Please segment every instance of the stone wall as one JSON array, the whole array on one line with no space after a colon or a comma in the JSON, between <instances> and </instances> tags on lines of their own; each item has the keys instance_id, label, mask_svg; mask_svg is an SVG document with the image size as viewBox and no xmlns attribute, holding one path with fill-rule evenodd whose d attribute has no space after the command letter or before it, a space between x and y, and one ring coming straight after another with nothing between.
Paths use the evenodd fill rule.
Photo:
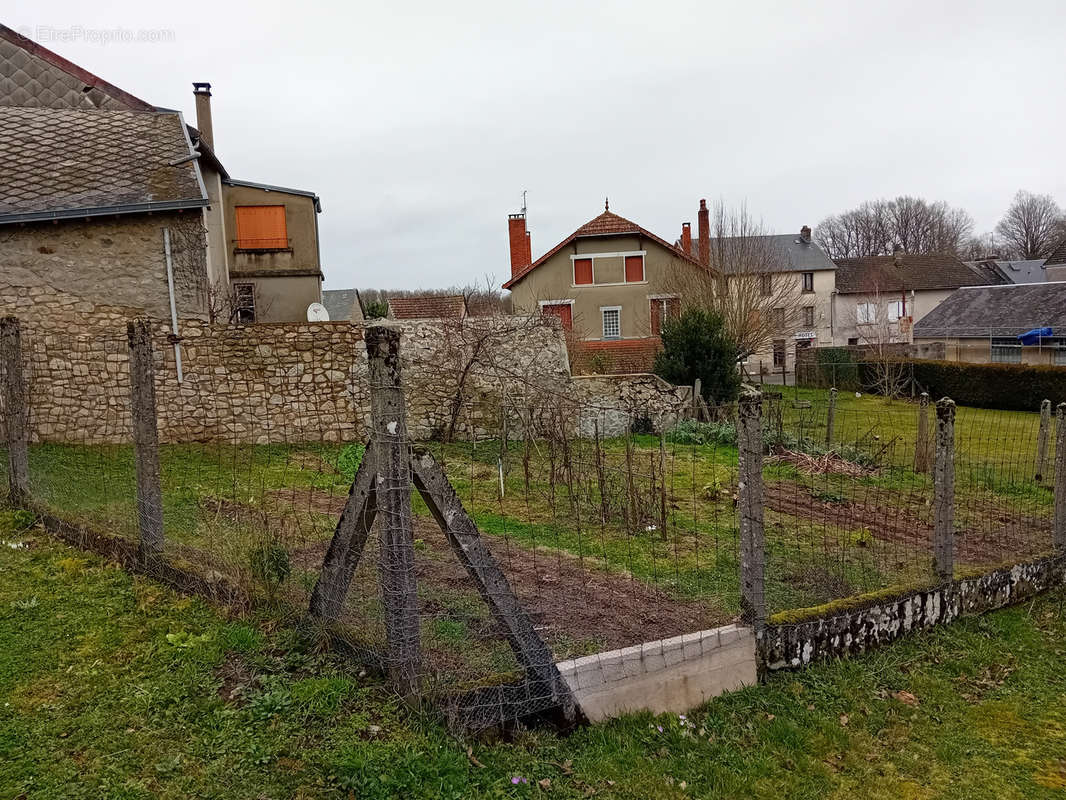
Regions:
<instances>
[{"instance_id":1,"label":"stone wall","mask_svg":"<svg viewBox=\"0 0 1066 800\"><path fill-rule=\"evenodd\" d=\"M175 344L167 321L152 322L160 438L164 442L221 440L239 442L338 441L365 438L370 409L362 324L318 323L212 326L200 319L180 322L182 381L178 381ZM459 398L454 434L463 438L498 436L502 409L507 413L511 432L519 433L525 421L539 423L551 415L573 421L595 413L608 420L600 435L624 433L632 416L649 416L659 425L674 419L679 406L687 405L687 387L673 387L654 376L571 379L562 332L551 326L522 324L506 319L484 322L481 332L468 321L465 332L459 335L449 322L422 321L394 323L403 329L402 348L411 433L416 439L439 438L448 430ZM130 429L128 359L125 319L78 334L52 330L31 322L23 322L24 365L30 392L30 428L33 441L100 443L128 441ZM475 360L470 351L472 341L480 341L483 349Z\"/></svg>"},{"instance_id":2,"label":"stone wall","mask_svg":"<svg viewBox=\"0 0 1066 800\"><path fill-rule=\"evenodd\" d=\"M579 436L592 437L598 427L599 435L609 437L622 435L628 431L633 423L650 424L651 430L657 432L670 428L686 414L692 403L692 387L673 385L653 374L600 376L574 376L573 383L581 409L578 425Z\"/></svg>"},{"instance_id":3,"label":"stone wall","mask_svg":"<svg viewBox=\"0 0 1066 800\"><path fill-rule=\"evenodd\" d=\"M153 317L170 318L169 296L162 228L171 229L176 301L180 316L199 317L205 312L206 256L204 233L200 211L58 221L0 227L3 265L0 275L0 316L15 315L27 323L39 324L53 330L110 329L123 326L127 317L147 313Z\"/></svg>"},{"instance_id":4,"label":"stone wall","mask_svg":"<svg viewBox=\"0 0 1066 800\"><path fill-rule=\"evenodd\" d=\"M769 670L803 667L815 661L847 654L857 654L895 640L915 631L949 623L962 615L973 615L1021 602L1051 588L1063 585L1066 574L1066 557L1056 556L1004 568L976 577L956 580L945 585L884 598L873 597L855 609L836 611L832 606L812 610L812 618L769 625L760 636L759 647L764 667Z\"/></svg>"}]
</instances>

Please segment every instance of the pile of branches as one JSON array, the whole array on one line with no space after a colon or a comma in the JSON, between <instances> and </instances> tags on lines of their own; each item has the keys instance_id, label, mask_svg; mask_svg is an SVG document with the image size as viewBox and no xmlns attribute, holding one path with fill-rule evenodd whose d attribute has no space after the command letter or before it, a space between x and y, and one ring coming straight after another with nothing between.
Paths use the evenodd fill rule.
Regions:
<instances>
[{"instance_id":1,"label":"pile of branches","mask_svg":"<svg viewBox=\"0 0 1066 800\"><path fill-rule=\"evenodd\" d=\"M831 450L821 454L814 455L794 450L780 448L767 459L772 463L789 463L796 467L800 472L811 475L816 474L837 474L853 477L863 477L876 473L875 469L844 458L835 451Z\"/></svg>"}]
</instances>

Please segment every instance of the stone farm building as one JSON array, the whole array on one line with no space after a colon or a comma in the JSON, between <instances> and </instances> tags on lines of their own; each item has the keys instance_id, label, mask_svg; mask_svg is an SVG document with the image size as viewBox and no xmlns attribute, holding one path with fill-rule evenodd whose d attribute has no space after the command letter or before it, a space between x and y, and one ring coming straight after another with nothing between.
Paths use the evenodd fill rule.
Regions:
<instances>
[{"instance_id":1,"label":"stone farm building","mask_svg":"<svg viewBox=\"0 0 1066 800\"><path fill-rule=\"evenodd\" d=\"M30 318L45 315L57 323L85 326L140 313L169 319L172 302L177 315L221 322L304 321L307 306L322 299L317 216L322 208L315 193L232 179L213 150L209 83L194 84L198 127L186 125L180 112L157 107L111 84L6 27L0 25L0 134L7 145L0 150L0 169L5 185L0 200L0 254L5 266L0 278L0 312ZM168 279L165 238L170 237L172 291Z\"/></svg>"}]
</instances>

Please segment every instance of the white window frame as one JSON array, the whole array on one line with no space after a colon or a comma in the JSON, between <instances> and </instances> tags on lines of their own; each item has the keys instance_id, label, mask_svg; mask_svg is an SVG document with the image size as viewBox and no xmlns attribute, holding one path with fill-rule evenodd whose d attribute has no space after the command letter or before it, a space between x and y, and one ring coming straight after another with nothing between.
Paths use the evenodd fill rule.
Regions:
<instances>
[{"instance_id":1,"label":"white window frame","mask_svg":"<svg viewBox=\"0 0 1066 800\"><path fill-rule=\"evenodd\" d=\"M801 275L801 293L807 294L811 294L815 292L814 285L814 271L805 271L800 273ZM806 279L809 274L810 278L810 289L806 288Z\"/></svg>"},{"instance_id":2,"label":"white window frame","mask_svg":"<svg viewBox=\"0 0 1066 800\"><path fill-rule=\"evenodd\" d=\"M601 315L601 329L602 339L607 340L616 340L622 338L621 315L622 306L616 305L614 306L601 306L599 310ZM617 335L608 335L607 330L605 312L615 312L617 315Z\"/></svg>"},{"instance_id":3,"label":"white window frame","mask_svg":"<svg viewBox=\"0 0 1066 800\"><path fill-rule=\"evenodd\" d=\"M568 305L573 306L575 301L572 299L560 299L558 300L542 300L538 301L539 308L542 309L546 306L551 305Z\"/></svg>"},{"instance_id":4,"label":"white window frame","mask_svg":"<svg viewBox=\"0 0 1066 800\"><path fill-rule=\"evenodd\" d=\"M812 329L815 327L815 306L811 305L802 307L804 317L803 322L803 328ZM808 320L808 315L809 317L809 323Z\"/></svg>"},{"instance_id":5,"label":"white window frame","mask_svg":"<svg viewBox=\"0 0 1066 800\"><path fill-rule=\"evenodd\" d=\"M895 323L904 317L904 301L900 299L901 300L892 300L888 301L888 305L887 318L890 323Z\"/></svg>"},{"instance_id":6,"label":"white window frame","mask_svg":"<svg viewBox=\"0 0 1066 800\"><path fill-rule=\"evenodd\" d=\"M646 250L633 251L608 252L594 253L577 253L570 256L572 264L571 277L572 281L571 288L601 287L635 285L644 285L648 284L647 275ZM618 258L622 258L623 272L622 270L623 281L619 282L601 283L596 282L596 258ZM624 280L625 274L625 258L640 255L643 260L643 280L630 282ZM592 284L576 284L576 260L592 260Z\"/></svg>"},{"instance_id":7,"label":"white window frame","mask_svg":"<svg viewBox=\"0 0 1066 800\"><path fill-rule=\"evenodd\" d=\"M856 313L857 324L862 325L868 325L875 324L877 320L877 304L871 301L857 302Z\"/></svg>"},{"instance_id":8,"label":"white window frame","mask_svg":"<svg viewBox=\"0 0 1066 800\"><path fill-rule=\"evenodd\" d=\"M1022 345L1020 341L1006 337L1000 338L994 337L990 339L990 354L989 352L990 363L1022 363Z\"/></svg>"}]
</instances>

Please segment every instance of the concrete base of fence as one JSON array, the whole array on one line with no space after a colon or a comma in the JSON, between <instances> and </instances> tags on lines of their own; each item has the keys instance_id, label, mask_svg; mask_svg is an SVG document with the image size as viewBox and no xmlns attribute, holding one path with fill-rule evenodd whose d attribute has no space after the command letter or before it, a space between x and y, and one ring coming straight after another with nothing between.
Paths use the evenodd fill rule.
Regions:
<instances>
[{"instance_id":1,"label":"concrete base of fence","mask_svg":"<svg viewBox=\"0 0 1066 800\"><path fill-rule=\"evenodd\" d=\"M949 623L963 615L975 615L1024 601L1066 582L1066 556L1050 556L1038 560L999 569L983 575L957 580L940 586L879 599L872 597L869 603L855 609L796 622L769 625L760 639L759 646L765 669L776 670L802 667L816 661L843 655L860 653L895 640L915 631Z\"/></svg>"},{"instance_id":2,"label":"concrete base of fence","mask_svg":"<svg viewBox=\"0 0 1066 800\"><path fill-rule=\"evenodd\" d=\"M558 669L588 720L595 722L632 712L645 710L656 713L689 711L714 696L757 683L755 636L750 628L734 625L642 644L559 663Z\"/></svg>"}]
</instances>

